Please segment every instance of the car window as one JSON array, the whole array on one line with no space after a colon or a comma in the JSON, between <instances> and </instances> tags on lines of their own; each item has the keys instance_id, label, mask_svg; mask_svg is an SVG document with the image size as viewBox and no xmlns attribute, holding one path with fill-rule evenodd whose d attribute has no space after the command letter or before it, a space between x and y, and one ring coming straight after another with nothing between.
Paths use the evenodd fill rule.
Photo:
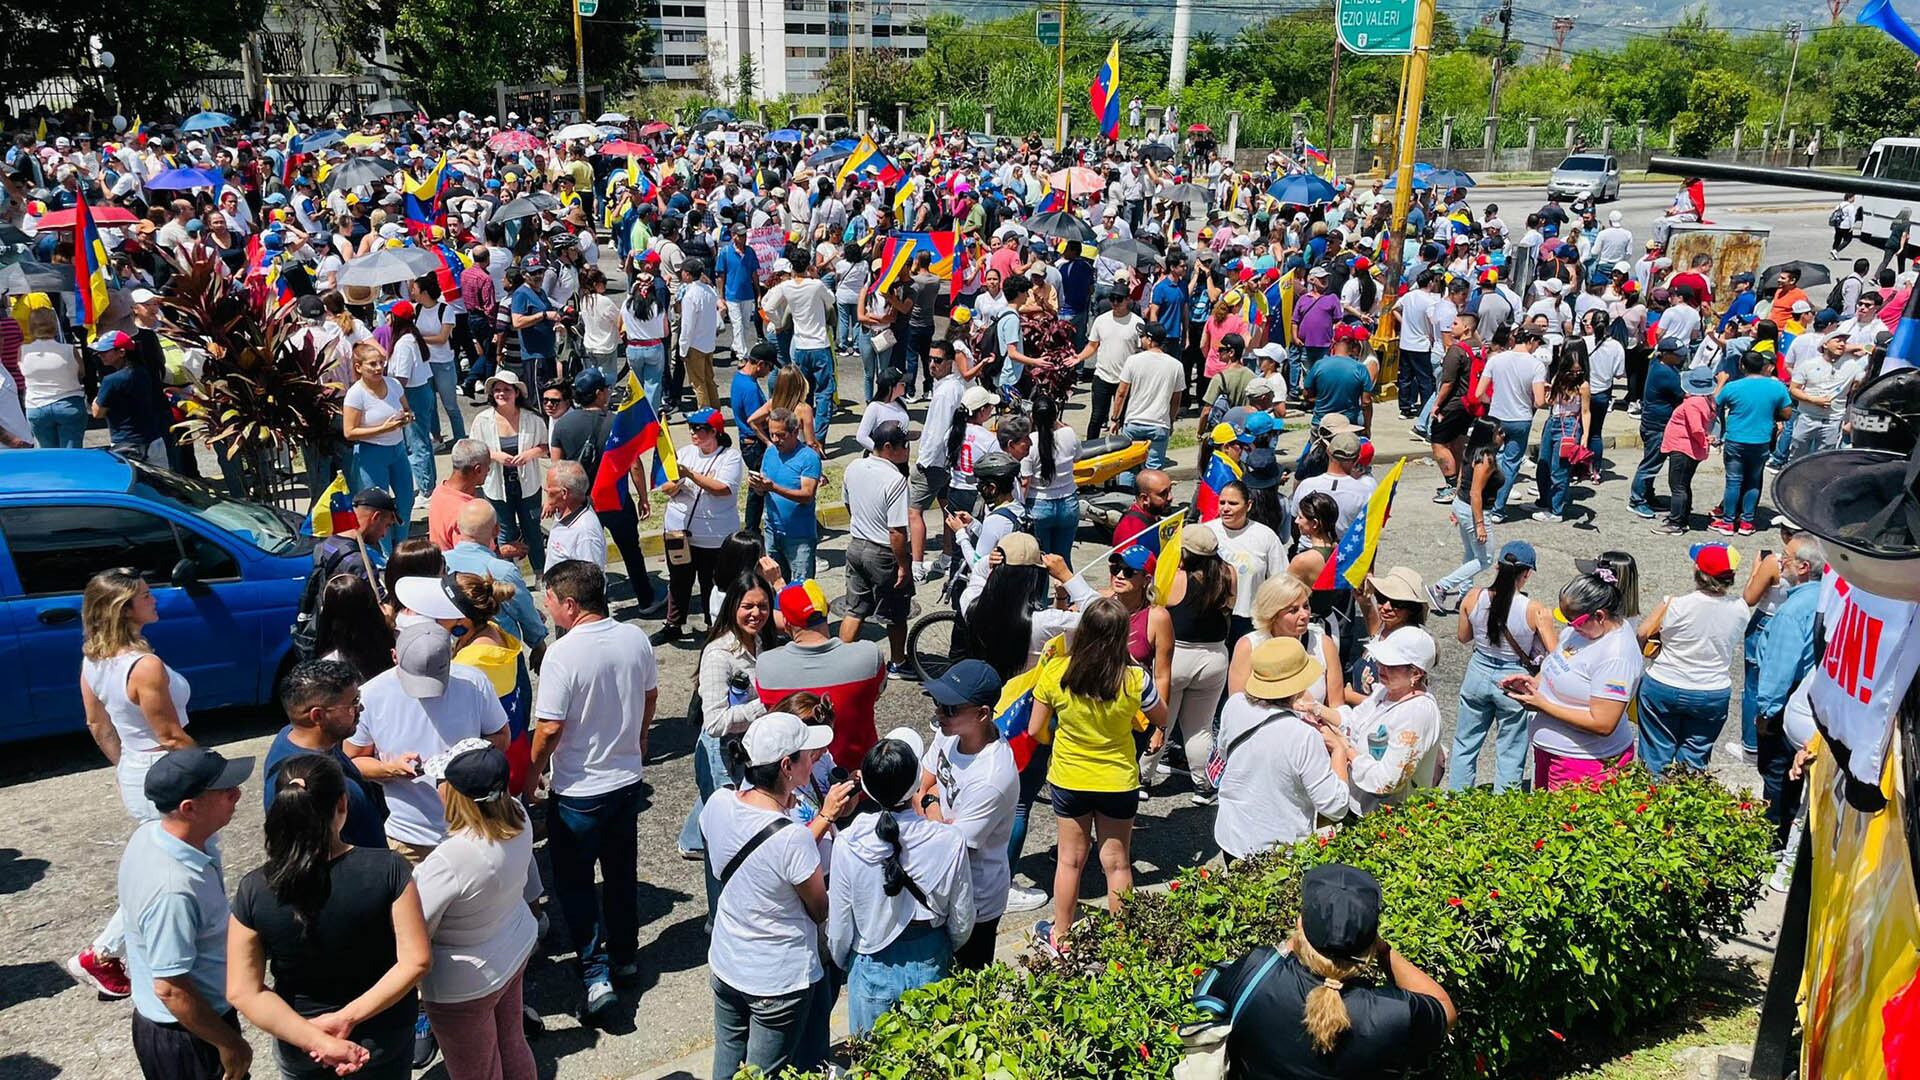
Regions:
<instances>
[{"instance_id":1,"label":"car window","mask_svg":"<svg viewBox=\"0 0 1920 1080\"><path fill-rule=\"evenodd\" d=\"M0 508L0 528L9 549L24 592L28 595L51 595L80 592L95 573L124 566L138 570L150 586L165 586L182 553L172 522L158 515L125 507L56 505Z\"/></svg>"},{"instance_id":2,"label":"car window","mask_svg":"<svg viewBox=\"0 0 1920 1080\"><path fill-rule=\"evenodd\" d=\"M1605 160L1597 156L1573 156L1564 159L1560 166L1561 169L1570 171L1593 172L1603 171L1605 166Z\"/></svg>"},{"instance_id":3,"label":"car window","mask_svg":"<svg viewBox=\"0 0 1920 1080\"><path fill-rule=\"evenodd\" d=\"M202 582L210 582L224 580L237 580L241 575L239 563L233 555L214 541L196 532L190 527L180 527L177 534L188 559L192 559L198 580Z\"/></svg>"}]
</instances>

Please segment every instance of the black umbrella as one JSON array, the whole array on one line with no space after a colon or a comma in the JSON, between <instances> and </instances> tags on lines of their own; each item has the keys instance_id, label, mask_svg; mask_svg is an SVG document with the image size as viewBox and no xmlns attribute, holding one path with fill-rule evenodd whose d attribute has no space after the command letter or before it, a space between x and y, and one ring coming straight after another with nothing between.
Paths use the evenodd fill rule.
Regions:
<instances>
[{"instance_id":1,"label":"black umbrella","mask_svg":"<svg viewBox=\"0 0 1920 1080\"><path fill-rule=\"evenodd\" d=\"M1797 285L1802 288L1828 284L1832 280L1828 269L1821 264L1800 260L1795 260L1767 267L1762 274L1756 290L1761 293L1768 293L1778 287L1778 277L1785 271L1797 271L1799 275Z\"/></svg>"},{"instance_id":2,"label":"black umbrella","mask_svg":"<svg viewBox=\"0 0 1920 1080\"><path fill-rule=\"evenodd\" d=\"M535 191L525 196L538 210L550 212L558 211L561 207L561 203L557 197L547 192L541 191Z\"/></svg>"},{"instance_id":3,"label":"black umbrella","mask_svg":"<svg viewBox=\"0 0 1920 1080\"><path fill-rule=\"evenodd\" d=\"M415 106L402 99L387 98L375 101L363 110L364 114L370 117L412 115L417 112Z\"/></svg>"},{"instance_id":4,"label":"black umbrella","mask_svg":"<svg viewBox=\"0 0 1920 1080\"><path fill-rule=\"evenodd\" d=\"M0 222L0 244L16 245L25 245L33 243L33 239L16 226Z\"/></svg>"},{"instance_id":5,"label":"black umbrella","mask_svg":"<svg viewBox=\"0 0 1920 1080\"><path fill-rule=\"evenodd\" d=\"M346 190L379 182L393 174L395 169L392 164L382 159L370 157L354 157L330 169L326 180L327 188L332 191Z\"/></svg>"},{"instance_id":6,"label":"black umbrella","mask_svg":"<svg viewBox=\"0 0 1920 1080\"><path fill-rule=\"evenodd\" d=\"M1168 161L1173 159L1175 155L1174 148L1163 143L1157 142L1148 142L1139 148L1138 155L1142 160L1153 161Z\"/></svg>"},{"instance_id":7,"label":"black umbrella","mask_svg":"<svg viewBox=\"0 0 1920 1080\"><path fill-rule=\"evenodd\" d=\"M1148 244L1131 238L1100 243L1098 251L1101 256L1115 260L1136 268L1144 266L1157 265L1162 257L1161 253Z\"/></svg>"},{"instance_id":8,"label":"black umbrella","mask_svg":"<svg viewBox=\"0 0 1920 1080\"><path fill-rule=\"evenodd\" d=\"M537 217L542 208L532 196L519 196L501 205L490 218L490 222L501 223L510 221Z\"/></svg>"},{"instance_id":9,"label":"black umbrella","mask_svg":"<svg viewBox=\"0 0 1920 1080\"><path fill-rule=\"evenodd\" d=\"M0 269L0 294L21 295L37 292L74 292L76 288L72 267L58 267L32 260L23 260Z\"/></svg>"},{"instance_id":10,"label":"black umbrella","mask_svg":"<svg viewBox=\"0 0 1920 1080\"><path fill-rule=\"evenodd\" d=\"M1178 183L1170 186L1157 193L1154 197L1159 201L1187 205L1200 209L1206 208L1211 201L1207 189L1191 183Z\"/></svg>"},{"instance_id":11,"label":"black umbrella","mask_svg":"<svg viewBox=\"0 0 1920 1080\"><path fill-rule=\"evenodd\" d=\"M1096 243L1097 237L1093 229L1077 216L1063 211L1055 211L1036 215L1023 223L1030 233L1055 239L1077 241L1088 244Z\"/></svg>"}]
</instances>

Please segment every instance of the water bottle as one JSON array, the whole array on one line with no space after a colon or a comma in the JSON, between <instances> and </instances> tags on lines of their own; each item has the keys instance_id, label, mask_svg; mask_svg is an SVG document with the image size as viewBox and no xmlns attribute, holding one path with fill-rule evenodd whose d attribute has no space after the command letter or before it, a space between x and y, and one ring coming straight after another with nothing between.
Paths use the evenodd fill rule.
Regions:
<instances>
[{"instance_id":1,"label":"water bottle","mask_svg":"<svg viewBox=\"0 0 1920 1080\"><path fill-rule=\"evenodd\" d=\"M1389 743L1388 729L1381 722L1367 738L1367 746L1372 757L1376 760L1383 759Z\"/></svg>"}]
</instances>

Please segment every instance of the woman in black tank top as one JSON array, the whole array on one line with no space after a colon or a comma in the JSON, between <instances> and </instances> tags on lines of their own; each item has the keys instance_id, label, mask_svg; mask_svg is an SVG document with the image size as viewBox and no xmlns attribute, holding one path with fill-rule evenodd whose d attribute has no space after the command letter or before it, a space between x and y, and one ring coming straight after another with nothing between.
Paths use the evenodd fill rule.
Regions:
<instances>
[{"instance_id":1,"label":"woman in black tank top","mask_svg":"<svg viewBox=\"0 0 1920 1080\"><path fill-rule=\"evenodd\" d=\"M1205 766L1212 749L1212 719L1226 687L1230 658L1226 645L1236 587L1234 569L1218 556L1218 535L1209 527L1195 526L1182 531L1181 572L1176 578L1168 607L1175 638L1169 687L1161 688L1168 707L1170 728L1179 732L1184 742L1189 770L1194 782L1193 800L1204 805L1213 802L1213 791L1205 785ZM1158 780L1163 750L1146 755L1142 765L1142 791Z\"/></svg>"}]
</instances>

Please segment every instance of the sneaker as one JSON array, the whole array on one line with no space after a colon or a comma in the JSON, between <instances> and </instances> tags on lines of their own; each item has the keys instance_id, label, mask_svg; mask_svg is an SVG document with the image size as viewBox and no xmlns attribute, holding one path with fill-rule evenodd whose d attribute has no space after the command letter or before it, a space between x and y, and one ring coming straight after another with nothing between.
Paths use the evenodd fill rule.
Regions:
<instances>
[{"instance_id":1,"label":"sneaker","mask_svg":"<svg viewBox=\"0 0 1920 1080\"><path fill-rule=\"evenodd\" d=\"M1137 789L1138 802L1143 803L1149 802L1152 796L1149 789L1143 786Z\"/></svg>"},{"instance_id":2,"label":"sneaker","mask_svg":"<svg viewBox=\"0 0 1920 1080\"><path fill-rule=\"evenodd\" d=\"M657 618L664 614L668 601L664 595L644 603L636 612L637 617L645 619Z\"/></svg>"},{"instance_id":3,"label":"sneaker","mask_svg":"<svg viewBox=\"0 0 1920 1080\"><path fill-rule=\"evenodd\" d=\"M692 861L699 862L704 861L705 855L704 851L700 849L693 849L681 847L677 849L680 858L687 861Z\"/></svg>"},{"instance_id":4,"label":"sneaker","mask_svg":"<svg viewBox=\"0 0 1920 1080\"><path fill-rule=\"evenodd\" d=\"M602 980L593 983L587 987L586 994L585 1014L588 1019L595 1019L610 1010L617 1002L617 994L609 981Z\"/></svg>"},{"instance_id":5,"label":"sneaker","mask_svg":"<svg viewBox=\"0 0 1920 1080\"><path fill-rule=\"evenodd\" d=\"M1053 928L1054 924L1052 920L1042 920L1031 927L1029 941L1032 946L1043 954L1056 958L1063 958L1066 954L1065 950L1056 945L1053 940Z\"/></svg>"},{"instance_id":6,"label":"sneaker","mask_svg":"<svg viewBox=\"0 0 1920 1080\"><path fill-rule=\"evenodd\" d=\"M1724 535L1736 535L1736 529L1733 524L1717 516L1711 520L1709 527L1711 531Z\"/></svg>"},{"instance_id":7,"label":"sneaker","mask_svg":"<svg viewBox=\"0 0 1920 1080\"><path fill-rule=\"evenodd\" d=\"M1688 531L1687 527L1673 522L1663 521L1653 525L1652 531L1657 534L1668 535L1681 535Z\"/></svg>"},{"instance_id":8,"label":"sneaker","mask_svg":"<svg viewBox=\"0 0 1920 1080\"><path fill-rule=\"evenodd\" d=\"M1737 527L1737 534L1741 536L1749 536L1754 535L1756 529L1753 523L1749 521L1741 521Z\"/></svg>"},{"instance_id":9,"label":"sneaker","mask_svg":"<svg viewBox=\"0 0 1920 1080\"><path fill-rule=\"evenodd\" d=\"M1433 503L1442 505L1450 503L1455 500L1455 488L1450 485L1443 485L1436 490L1432 499Z\"/></svg>"},{"instance_id":10,"label":"sneaker","mask_svg":"<svg viewBox=\"0 0 1920 1080\"><path fill-rule=\"evenodd\" d=\"M915 585L924 584L929 578L929 568L926 562L919 561L911 563L911 576Z\"/></svg>"},{"instance_id":11,"label":"sneaker","mask_svg":"<svg viewBox=\"0 0 1920 1080\"><path fill-rule=\"evenodd\" d=\"M1217 792L1210 788L1196 788L1191 796L1191 802L1198 806L1210 806L1217 804Z\"/></svg>"},{"instance_id":12,"label":"sneaker","mask_svg":"<svg viewBox=\"0 0 1920 1080\"><path fill-rule=\"evenodd\" d=\"M1006 912L1019 913L1038 910L1046 906L1050 901L1049 895L1041 889L1029 888L1014 884L1009 889L1007 900Z\"/></svg>"},{"instance_id":13,"label":"sneaker","mask_svg":"<svg viewBox=\"0 0 1920 1080\"><path fill-rule=\"evenodd\" d=\"M676 641L685 636L685 629L680 625L668 623L649 636L650 643L657 648Z\"/></svg>"},{"instance_id":14,"label":"sneaker","mask_svg":"<svg viewBox=\"0 0 1920 1080\"><path fill-rule=\"evenodd\" d=\"M65 964L66 971L80 984L92 988L102 997L120 999L130 996L131 986L122 961L117 958L98 956L90 946L69 958Z\"/></svg>"},{"instance_id":15,"label":"sneaker","mask_svg":"<svg viewBox=\"0 0 1920 1080\"><path fill-rule=\"evenodd\" d=\"M630 985L638 979L640 972L640 966L637 961L629 961L624 963L613 965L611 969L611 980L618 985Z\"/></svg>"},{"instance_id":16,"label":"sneaker","mask_svg":"<svg viewBox=\"0 0 1920 1080\"><path fill-rule=\"evenodd\" d=\"M919 681L919 676L907 661L899 662L889 662L887 666L887 674L889 679L900 681L915 682Z\"/></svg>"},{"instance_id":17,"label":"sneaker","mask_svg":"<svg viewBox=\"0 0 1920 1080\"><path fill-rule=\"evenodd\" d=\"M1642 410L1641 403L1638 401L1628 403L1626 410L1627 414L1634 417L1640 417Z\"/></svg>"},{"instance_id":18,"label":"sneaker","mask_svg":"<svg viewBox=\"0 0 1920 1080\"><path fill-rule=\"evenodd\" d=\"M1562 515L1556 514L1549 510L1538 510L1532 516L1532 520L1549 523L1559 523L1565 521Z\"/></svg>"},{"instance_id":19,"label":"sneaker","mask_svg":"<svg viewBox=\"0 0 1920 1080\"><path fill-rule=\"evenodd\" d=\"M1629 512L1646 519L1652 519L1655 515L1655 511L1650 504L1630 502L1626 505Z\"/></svg>"},{"instance_id":20,"label":"sneaker","mask_svg":"<svg viewBox=\"0 0 1920 1080\"><path fill-rule=\"evenodd\" d=\"M1426 587L1431 609L1441 614L1454 614L1456 610L1447 591L1441 589L1436 585Z\"/></svg>"},{"instance_id":21,"label":"sneaker","mask_svg":"<svg viewBox=\"0 0 1920 1080\"><path fill-rule=\"evenodd\" d=\"M412 1056L412 1067L415 1071L426 1069L433 1061L437 1048L437 1044L424 1009L417 1013L414 1034Z\"/></svg>"}]
</instances>

